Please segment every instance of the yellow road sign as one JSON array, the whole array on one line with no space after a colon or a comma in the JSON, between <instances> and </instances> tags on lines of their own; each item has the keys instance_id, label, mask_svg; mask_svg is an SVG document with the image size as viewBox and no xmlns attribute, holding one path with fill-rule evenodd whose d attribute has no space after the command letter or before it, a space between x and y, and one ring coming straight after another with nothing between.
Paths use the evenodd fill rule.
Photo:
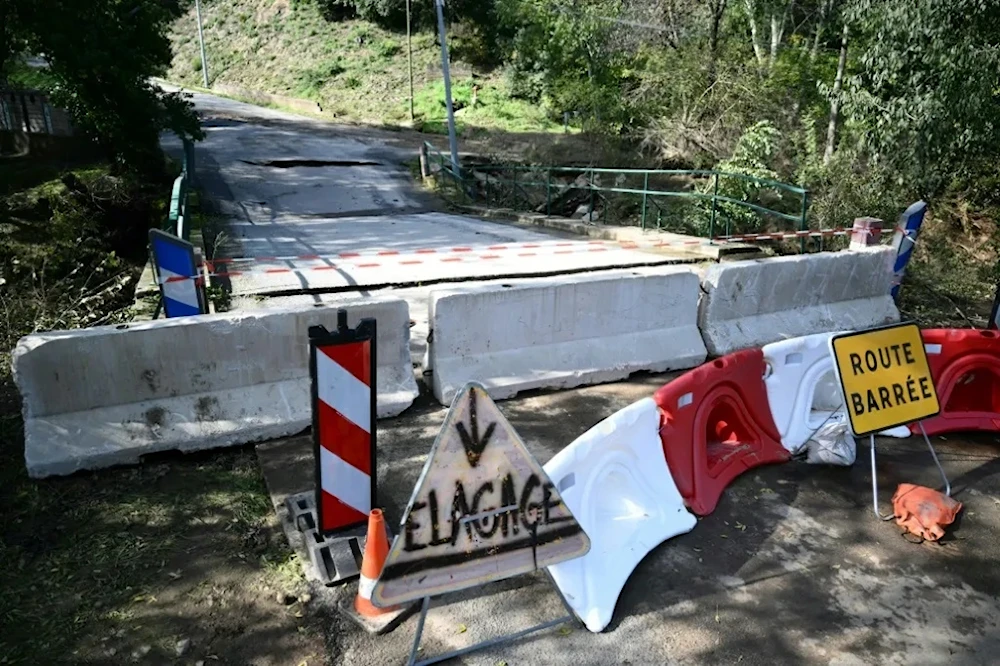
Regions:
<instances>
[{"instance_id":1,"label":"yellow road sign","mask_svg":"<svg viewBox=\"0 0 1000 666\"><path fill-rule=\"evenodd\" d=\"M852 429L857 437L924 419L939 414L940 408L919 329L916 324L909 323L834 336L830 342L838 378L841 384Z\"/></svg>"}]
</instances>

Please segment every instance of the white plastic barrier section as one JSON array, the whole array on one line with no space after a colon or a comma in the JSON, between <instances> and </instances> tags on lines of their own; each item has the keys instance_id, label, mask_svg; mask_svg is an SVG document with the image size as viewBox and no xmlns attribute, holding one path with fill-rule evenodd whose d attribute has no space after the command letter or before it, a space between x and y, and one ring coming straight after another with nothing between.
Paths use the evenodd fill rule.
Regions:
<instances>
[{"instance_id":1,"label":"white plastic barrier section","mask_svg":"<svg viewBox=\"0 0 1000 666\"><path fill-rule=\"evenodd\" d=\"M639 370L662 371L695 367L706 359L706 350L696 324L699 281L692 271L680 268L661 268L566 277L562 279L431 291L429 308L430 338L429 358L435 395L442 404L449 405L456 392L469 381L482 382L494 399L510 398L520 391L539 388L564 388L620 380Z\"/></svg>"},{"instance_id":2,"label":"white plastic barrier section","mask_svg":"<svg viewBox=\"0 0 1000 666\"><path fill-rule=\"evenodd\" d=\"M761 348L768 368L764 380L771 412L781 437L782 444L789 452L796 453L825 425L847 424L843 396L834 371L834 361L828 342L837 333L820 333L767 344ZM896 437L909 437L909 429L901 426L879 434Z\"/></svg>"},{"instance_id":3,"label":"white plastic barrier section","mask_svg":"<svg viewBox=\"0 0 1000 666\"><path fill-rule=\"evenodd\" d=\"M819 428L830 421L835 413L843 407L843 398L834 372L832 356L829 349L829 341L834 333L821 333L763 345L762 349L767 367L767 374L764 379L769 405L784 447L792 453L798 452Z\"/></svg>"},{"instance_id":4,"label":"white plastic barrier section","mask_svg":"<svg viewBox=\"0 0 1000 666\"><path fill-rule=\"evenodd\" d=\"M687 511L667 466L658 433L659 413L653 399L647 398L631 405L599 423L562 450L543 467L559 490L563 500L591 539L589 554L547 568L570 606L592 632L601 632L610 622L620 593L635 567L657 545L677 535L690 531L696 524L696 517Z\"/></svg>"},{"instance_id":5,"label":"white plastic barrier section","mask_svg":"<svg viewBox=\"0 0 1000 666\"><path fill-rule=\"evenodd\" d=\"M741 349L757 347L784 339L836 330L860 330L898 321L899 313L889 293L893 274L894 251L888 247L872 247L854 251L830 252L716 264L708 268L702 281L703 294L699 307L698 320L709 354L721 356Z\"/></svg>"},{"instance_id":6,"label":"white plastic barrier section","mask_svg":"<svg viewBox=\"0 0 1000 666\"><path fill-rule=\"evenodd\" d=\"M13 353L14 377L24 400L25 458L29 474L36 478L135 462L144 454L168 450L190 451L258 441L298 433L311 424L310 380L308 366L308 327L315 324L336 330L338 308L346 308L352 328L363 316L377 319L377 410L380 417L398 414L411 404L418 393L408 350L409 318L407 303L400 299L363 299L327 306L191 317L31 335L21 339Z\"/></svg>"}]
</instances>

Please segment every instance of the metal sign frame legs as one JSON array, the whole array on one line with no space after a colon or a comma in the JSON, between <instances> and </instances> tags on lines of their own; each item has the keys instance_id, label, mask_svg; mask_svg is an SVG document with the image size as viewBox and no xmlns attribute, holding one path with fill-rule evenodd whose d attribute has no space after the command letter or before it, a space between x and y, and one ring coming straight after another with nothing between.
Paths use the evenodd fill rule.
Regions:
<instances>
[{"instance_id":1,"label":"metal sign frame legs","mask_svg":"<svg viewBox=\"0 0 1000 666\"><path fill-rule=\"evenodd\" d=\"M883 521L887 521L893 519L895 515L891 514L883 516L880 512L878 506L878 485L876 469L876 454L875 433L869 434L873 503L873 511L876 517ZM922 421L917 421L918 426L934 461L939 471L945 486L944 494L949 497L951 490L950 483L933 446L923 426Z\"/></svg>"},{"instance_id":2,"label":"metal sign frame legs","mask_svg":"<svg viewBox=\"0 0 1000 666\"><path fill-rule=\"evenodd\" d=\"M576 616L557 587L552 584L563 606L567 611L567 615L528 628L514 633L503 635L489 639L455 650L420 661L416 661L425 621L430 605L431 596L423 597L412 649L407 662L407 666L426 666L500 644L511 642L536 632L563 624L578 621Z\"/></svg>"}]
</instances>

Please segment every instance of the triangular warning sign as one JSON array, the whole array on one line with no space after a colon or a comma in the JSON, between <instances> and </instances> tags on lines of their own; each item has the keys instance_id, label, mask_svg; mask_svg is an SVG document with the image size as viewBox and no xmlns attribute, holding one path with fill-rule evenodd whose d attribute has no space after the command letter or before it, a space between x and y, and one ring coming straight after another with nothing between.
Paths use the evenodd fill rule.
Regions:
<instances>
[{"instance_id":1,"label":"triangular warning sign","mask_svg":"<svg viewBox=\"0 0 1000 666\"><path fill-rule=\"evenodd\" d=\"M371 597L375 605L384 607L458 590L524 573L587 554L590 548L589 538L561 499L560 494L480 383L470 383L456 396L411 497L400 528Z\"/></svg>"}]
</instances>

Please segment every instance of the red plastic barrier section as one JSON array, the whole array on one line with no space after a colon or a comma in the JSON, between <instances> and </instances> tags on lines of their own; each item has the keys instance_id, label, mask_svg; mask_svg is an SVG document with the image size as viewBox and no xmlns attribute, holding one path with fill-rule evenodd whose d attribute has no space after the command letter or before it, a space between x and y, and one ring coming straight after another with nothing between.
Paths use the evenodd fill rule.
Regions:
<instances>
[{"instance_id":1,"label":"red plastic barrier section","mask_svg":"<svg viewBox=\"0 0 1000 666\"><path fill-rule=\"evenodd\" d=\"M922 422L928 434L975 430L1000 431L1000 332L992 330L964 329L929 329L921 331L932 375L941 406L941 414ZM909 427L914 434L919 434L919 426L915 423Z\"/></svg>"},{"instance_id":2,"label":"red plastic barrier section","mask_svg":"<svg viewBox=\"0 0 1000 666\"><path fill-rule=\"evenodd\" d=\"M707 515L714 510L725 487L744 471L764 464L788 461L790 454L782 445L767 400L764 382L765 363L762 350L757 349L738 352L707 363L666 384L653 396L661 412L660 436L667 462L678 489L691 510L698 515Z\"/></svg>"}]
</instances>

